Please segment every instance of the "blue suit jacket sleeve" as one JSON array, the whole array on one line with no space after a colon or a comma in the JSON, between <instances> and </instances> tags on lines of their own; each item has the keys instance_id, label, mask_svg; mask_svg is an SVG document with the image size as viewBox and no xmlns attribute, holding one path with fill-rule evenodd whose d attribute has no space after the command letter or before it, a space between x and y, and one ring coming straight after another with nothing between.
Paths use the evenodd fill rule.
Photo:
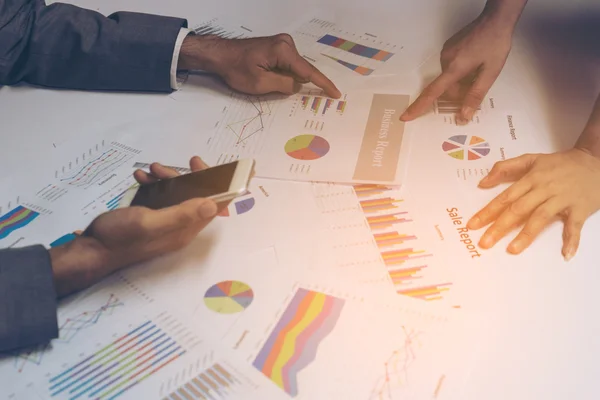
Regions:
<instances>
[{"instance_id":1,"label":"blue suit jacket sleeve","mask_svg":"<svg viewBox=\"0 0 600 400\"><path fill-rule=\"evenodd\" d=\"M119 12L106 17L96 12L71 5L57 3L47 6L40 0L0 0L0 85L9 85L21 82L59 88L94 90L115 90L171 92L170 71L176 39L181 27L187 27L186 20L176 18L126 12Z\"/></svg>"},{"instance_id":2,"label":"blue suit jacket sleeve","mask_svg":"<svg viewBox=\"0 0 600 400\"><path fill-rule=\"evenodd\" d=\"M44 343L58 336L57 313L57 301L49 252L42 246L33 246L24 248L0 250L0 352Z\"/></svg>"}]
</instances>

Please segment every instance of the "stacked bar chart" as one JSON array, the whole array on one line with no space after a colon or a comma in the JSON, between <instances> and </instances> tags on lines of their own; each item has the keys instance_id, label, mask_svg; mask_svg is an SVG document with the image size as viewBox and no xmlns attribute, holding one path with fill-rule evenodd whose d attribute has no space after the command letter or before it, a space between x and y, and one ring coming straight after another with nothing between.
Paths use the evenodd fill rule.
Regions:
<instances>
[{"instance_id":1,"label":"stacked bar chart","mask_svg":"<svg viewBox=\"0 0 600 400\"><path fill-rule=\"evenodd\" d=\"M183 355L186 351L178 343L152 321L147 321L86 358L49 379L49 393L52 398L67 399L73 400L84 397L98 399L115 399L162 368Z\"/></svg>"},{"instance_id":2,"label":"stacked bar chart","mask_svg":"<svg viewBox=\"0 0 600 400\"><path fill-rule=\"evenodd\" d=\"M223 365L219 363L215 363L214 365L202 372L188 382L172 392L164 399L179 400L193 400L197 399L201 400L210 399L226 399L242 387L239 379Z\"/></svg>"},{"instance_id":3,"label":"stacked bar chart","mask_svg":"<svg viewBox=\"0 0 600 400\"><path fill-rule=\"evenodd\" d=\"M326 113L329 109L333 103L335 101L332 99L326 99L325 104L323 108L322 115L325 115Z\"/></svg>"},{"instance_id":4,"label":"stacked bar chart","mask_svg":"<svg viewBox=\"0 0 600 400\"><path fill-rule=\"evenodd\" d=\"M375 48L362 45L331 34L326 34L316 42L326 45L358 55L363 57L380 61L386 61L393 56L393 53Z\"/></svg>"},{"instance_id":5,"label":"stacked bar chart","mask_svg":"<svg viewBox=\"0 0 600 400\"><path fill-rule=\"evenodd\" d=\"M322 101L322 97L315 97L312 102L310 110L315 114L317 114L319 110Z\"/></svg>"},{"instance_id":6,"label":"stacked bar chart","mask_svg":"<svg viewBox=\"0 0 600 400\"><path fill-rule=\"evenodd\" d=\"M350 63L341 59L327 54L322 53L320 54L324 56L357 73L364 76L367 76L374 72L374 70L370 68L365 67Z\"/></svg>"}]
</instances>

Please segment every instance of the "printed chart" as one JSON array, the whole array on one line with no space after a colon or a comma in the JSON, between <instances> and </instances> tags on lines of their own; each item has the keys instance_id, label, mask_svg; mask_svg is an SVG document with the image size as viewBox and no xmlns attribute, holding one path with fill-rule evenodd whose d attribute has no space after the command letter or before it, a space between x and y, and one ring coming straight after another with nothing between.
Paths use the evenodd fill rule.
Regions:
<instances>
[{"instance_id":1,"label":"printed chart","mask_svg":"<svg viewBox=\"0 0 600 400\"><path fill-rule=\"evenodd\" d=\"M437 275L426 261L434 255L423 249L424 245L414 232L415 224L405 204L404 200L399 197L397 191L382 186L370 185L358 185L354 187L358 199L358 203L363 213L391 282L397 294L405 295L425 301L442 300L444 292L448 291L453 283L448 282L436 283L430 280Z\"/></svg>"},{"instance_id":2,"label":"printed chart","mask_svg":"<svg viewBox=\"0 0 600 400\"><path fill-rule=\"evenodd\" d=\"M250 194L242 197L236 200L220 213L219 215L226 217L245 214L253 209L256 203L255 197Z\"/></svg>"},{"instance_id":3,"label":"printed chart","mask_svg":"<svg viewBox=\"0 0 600 400\"><path fill-rule=\"evenodd\" d=\"M241 157L248 157L260 151L270 136L269 131L280 104L274 100L282 99L282 96L276 95L256 97L231 93L228 104L223 108L220 118L216 125L214 135L206 142L213 154L219 154L217 164L232 162Z\"/></svg>"},{"instance_id":4,"label":"printed chart","mask_svg":"<svg viewBox=\"0 0 600 400\"><path fill-rule=\"evenodd\" d=\"M226 399L230 396L248 390L240 379L222 363L216 363L206 369L193 378L191 380L169 394L166 398L174 400L184 400Z\"/></svg>"},{"instance_id":5,"label":"printed chart","mask_svg":"<svg viewBox=\"0 0 600 400\"><path fill-rule=\"evenodd\" d=\"M5 238L13 232L26 226L36 219L41 214L26 207L18 206L0 217L0 240Z\"/></svg>"},{"instance_id":6,"label":"printed chart","mask_svg":"<svg viewBox=\"0 0 600 400\"><path fill-rule=\"evenodd\" d=\"M309 135L307 134L294 137L287 142L284 149L287 154L294 159L303 160L316 160L326 155L330 151L330 146L326 139L316 135Z\"/></svg>"},{"instance_id":7,"label":"printed chart","mask_svg":"<svg viewBox=\"0 0 600 400\"><path fill-rule=\"evenodd\" d=\"M244 311L244 310L250 306L254 298L254 294L250 286L242 282L236 281L224 281L210 287L204 295L204 301L206 306L212 311L223 314L232 314Z\"/></svg>"},{"instance_id":8,"label":"printed chart","mask_svg":"<svg viewBox=\"0 0 600 400\"><path fill-rule=\"evenodd\" d=\"M386 64L389 60L394 58L398 52L402 50L402 46L387 41L372 33L356 33L341 27L332 22L317 18L313 18L303 25L292 34L302 55L310 61L316 64L336 65L347 71L351 71L359 76L369 76Z\"/></svg>"},{"instance_id":9,"label":"printed chart","mask_svg":"<svg viewBox=\"0 0 600 400\"><path fill-rule=\"evenodd\" d=\"M59 179L59 182L75 188L88 188L97 183L109 174L123 165L129 163L136 153L115 146L111 146L100 154L78 167L73 166L71 171L63 174Z\"/></svg>"},{"instance_id":10,"label":"printed chart","mask_svg":"<svg viewBox=\"0 0 600 400\"><path fill-rule=\"evenodd\" d=\"M344 304L344 300L305 289L299 289L288 306L254 361L253 365L273 382L291 396L298 396L297 374L314 360L319 345L334 328Z\"/></svg>"},{"instance_id":11,"label":"printed chart","mask_svg":"<svg viewBox=\"0 0 600 400\"><path fill-rule=\"evenodd\" d=\"M451 137L442 143L442 150L451 157L460 160L477 160L488 155L491 152L489 143L484 139L478 136L461 135L457 135Z\"/></svg>"},{"instance_id":12,"label":"printed chart","mask_svg":"<svg viewBox=\"0 0 600 400\"><path fill-rule=\"evenodd\" d=\"M385 183L398 186L403 178L408 154L406 143L405 124L397 118L409 103L409 95L377 94L366 92L343 95L344 100L333 100L311 94L299 94L279 103L279 111L275 113L270 128L254 135L243 148L235 143L235 136L225 132L216 133L207 143L211 146L219 146L208 157L207 163L221 164L252 156L256 161L256 177L343 183ZM308 120L303 107L315 109L322 120L313 115ZM315 133L315 120L319 128Z\"/></svg>"},{"instance_id":13,"label":"printed chart","mask_svg":"<svg viewBox=\"0 0 600 400\"><path fill-rule=\"evenodd\" d=\"M75 364L49 379L49 390L51 397L60 398L77 398L83 396L102 399L112 399L121 395L134 386L184 354L185 350L175 340L152 321L146 321L124 335L89 356L82 361Z\"/></svg>"},{"instance_id":14,"label":"printed chart","mask_svg":"<svg viewBox=\"0 0 600 400\"><path fill-rule=\"evenodd\" d=\"M83 311L76 315L67 318L59 325L59 336L52 344L61 343L68 344L77 336L88 328L97 324L100 320L113 313L115 309L122 307L123 303L112 293L103 305L97 308ZM14 364L15 368L19 373L23 372L27 364L41 365L47 348L48 347L43 345L36 348L17 353L14 355Z\"/></svg>"},{"instance_id":15,"label":"printed chart","mask_svg":"<svg viewBox=\"0 0 600 400\"><path fill-rule=\"evenodd\" d=\"M299 106L294 107L293 110L294 114L298 114L300 112L308 113L313 118L323 118L332 114L343 115L346 108L347 102L344 98L337 100L325 97L321 93L314 95L308 94L300 96L298 99Z\"/></svg>"}]
</instances>

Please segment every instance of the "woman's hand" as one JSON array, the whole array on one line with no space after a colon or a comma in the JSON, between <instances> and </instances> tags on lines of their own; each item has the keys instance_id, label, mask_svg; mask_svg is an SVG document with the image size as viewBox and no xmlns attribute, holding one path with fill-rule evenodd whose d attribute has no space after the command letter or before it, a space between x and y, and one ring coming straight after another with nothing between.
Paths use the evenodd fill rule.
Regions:
<instances>
[{"instance_id":1,"label":"woman's hand","mask_svg":"<svg viewBox=\"0 0 600 400\"><path fill-rule=\"evenodd\" d=\"M457 33L446 42L441 53L441 60L442 74L425 88L421 94L409 107L399 119L406 121L411 121L424 114L434 103L438 98L442 96L462 103L462 107L457 116L457 122L464 124L471 120L493 84L503 69L511 48L514 25L492 15L484 14Z\"/></svg>"},{"instance_id":2,"label":"woman's hand","mask_svg":"<svg viewBox=\"0 0 600 400\"><path fill-rule=\"evenodd\" d=\"M497 163L486 178L479 183L481 188L490 188L504 182L517 181L494 199L468 222L468 229L479 229L492 223L480 240L479 245L483 248L490 248L513 229L523 224L523 229L507 248L510 253L517 254L526 249L547 225L558 218L564 220L563 243L562 254L567 261L574 256L579 246L581 230L586 219L600 208L600 160L585 150L576 148L569 151L551 154L529 154Z\"/></svg>"}]
</instances>

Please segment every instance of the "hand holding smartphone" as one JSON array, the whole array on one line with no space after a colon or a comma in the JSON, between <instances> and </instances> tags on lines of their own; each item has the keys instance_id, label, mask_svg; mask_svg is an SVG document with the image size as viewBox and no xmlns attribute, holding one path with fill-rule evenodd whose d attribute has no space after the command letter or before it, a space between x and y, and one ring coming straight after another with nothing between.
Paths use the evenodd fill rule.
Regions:
<instances>
[{"instance_id":1,"label":"hand holding smartphone","mask_svg":"<svg viewBox=\"0 0 600 400\"><path fill-rule=\"evenodd\" d=\"M254 172L254 159L243 159L234 162L213 167L168 179L164 179L153 183L132 188L125 194L120 202L118 207L137 206L142 206L154 209L159 209L176 205L193 198L209 198L218 203L229 201L248 192L249 182Z\"/></svg>"}]
</instances>

